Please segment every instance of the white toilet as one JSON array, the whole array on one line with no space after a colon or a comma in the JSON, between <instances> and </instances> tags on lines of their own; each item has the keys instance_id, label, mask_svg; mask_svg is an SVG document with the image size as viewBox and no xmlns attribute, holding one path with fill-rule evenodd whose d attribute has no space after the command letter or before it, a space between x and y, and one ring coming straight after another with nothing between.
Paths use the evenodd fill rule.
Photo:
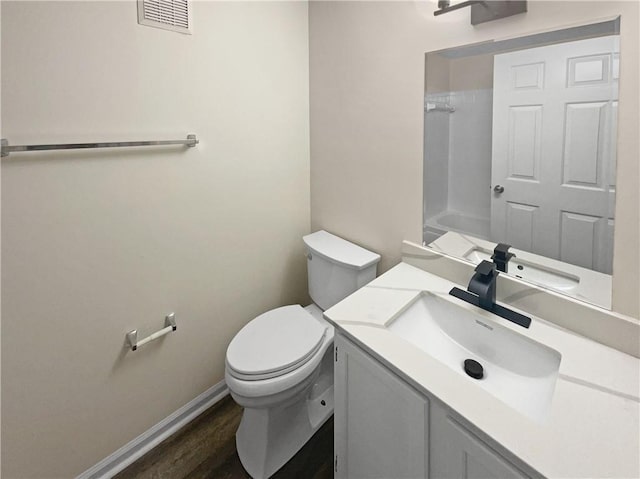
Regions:
<instances>
[{"instance_id":1,"label":"white toilet","mask_svg":"<svg viewBox=\"0 0 640 479\"><path fill-rule=\"evenodd\" d=\"M309 293L314 303L308 306L290 305L271 310L255 318L239 331L228 347L226 357L225 380L234 400L245 409L236 436L237 453L246 471L255 479L268 478L283 466L311 437L333 413L333 327L323 319L322 312L374 279L380 256L324 231L319 231L303 237L307 252Z\"/></svg>"}]
</instances>

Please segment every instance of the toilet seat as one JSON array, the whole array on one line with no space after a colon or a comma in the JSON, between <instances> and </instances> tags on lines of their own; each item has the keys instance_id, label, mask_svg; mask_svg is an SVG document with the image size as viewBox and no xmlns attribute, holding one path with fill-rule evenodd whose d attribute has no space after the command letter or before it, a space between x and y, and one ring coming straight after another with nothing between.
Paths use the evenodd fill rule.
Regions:
<instances>
[{"instance_id":1,"label":"toilet seat","mask_svg":"<svg viewBox=\"0 0 640 479\"><path fill-rule=\"evenodd\" d=\"M255 381L279 377L301 367L313 357L323 344L327 329L300 305L290 305L271 310L257 317L244 326L231 342L227 350L226 361L228 372L237 379L248 381Z\"/></svg>"}]
</instances>

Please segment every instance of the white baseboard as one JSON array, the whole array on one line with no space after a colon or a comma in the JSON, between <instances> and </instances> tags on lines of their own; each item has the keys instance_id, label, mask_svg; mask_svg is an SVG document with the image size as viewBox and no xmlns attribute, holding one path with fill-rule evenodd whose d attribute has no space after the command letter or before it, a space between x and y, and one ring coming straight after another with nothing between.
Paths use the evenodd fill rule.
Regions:
<instances>
[{"instance_id":1,"label":"white baseboard","mask_svg":"<svg viewBox=\"0 0 640 479\"><path fill-rule=\"evenodd\" d=\"M229 392L225 382L221 381L201 394L149 429L89 469L79 475L76 479L108 479L124 469L188 423L207 409L225 397Z\"/></svg>"}]
</instances>

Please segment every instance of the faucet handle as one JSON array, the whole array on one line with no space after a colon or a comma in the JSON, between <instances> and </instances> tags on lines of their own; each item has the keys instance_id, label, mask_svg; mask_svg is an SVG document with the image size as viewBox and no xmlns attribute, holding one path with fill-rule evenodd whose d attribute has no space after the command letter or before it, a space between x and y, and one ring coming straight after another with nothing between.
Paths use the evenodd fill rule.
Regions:
<instances>
[{"instance_id":1,"label":"faucet handle","mask_svg":"<svg viewBox=\"0 0 640 479\"><path fill-rule=\"evenodd\" d=\"M489 261L483 260L476 266L475 271L479 274L484 277L490 277L494 276L497 272L495 263Z\"/></svg>"},{"instance_id":2,"label":"faucet handle","mask_svg":"<svg viewBox=\"0 0 640 479\"><path fill-rule=\"evenodd\" d=\"M508 251L511 247L511 245L503 243L499 243L494 249L494 255L490 258L506 261L515 256L515 254Z\"/></svg>"}]
</instances>

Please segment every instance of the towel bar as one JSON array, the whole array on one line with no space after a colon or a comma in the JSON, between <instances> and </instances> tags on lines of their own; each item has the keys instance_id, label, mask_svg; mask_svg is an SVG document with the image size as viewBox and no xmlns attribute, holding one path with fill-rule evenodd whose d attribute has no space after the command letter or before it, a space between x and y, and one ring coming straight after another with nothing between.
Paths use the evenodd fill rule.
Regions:
<instances>
[{"instance_id":1,"label":"towel bar","mask_svg":"<svg viewBox=\"0 0 640 479\"><path fill-rule=\"evenodd\" d=\"M132 330L126 334L126 339L132 351L136 351L138 347L142 346L169 333L177 330L175 319L175 313L171 313L165 317L165 327L162 329L139 341L137 339L137 330Z\"/></svg>"},{"instance_id":2,"label":"towel bar","mask_svg":"<svg viewBox=\"0 0 640 479\"><path fill-rule=\"evenodd\" d=\"M36 151L57 150L80 149L126 147L161 146L166 145L183 145L189 147L195 147L199 142L195 134L189 134L186 140L163 140L141 141L109 142L87 143L57 144L23 145L9 145L8 140L3 138L0 142L0 147L1 157L7 157L12 152L23 152Z\"/></svg>"}]
</instances>

